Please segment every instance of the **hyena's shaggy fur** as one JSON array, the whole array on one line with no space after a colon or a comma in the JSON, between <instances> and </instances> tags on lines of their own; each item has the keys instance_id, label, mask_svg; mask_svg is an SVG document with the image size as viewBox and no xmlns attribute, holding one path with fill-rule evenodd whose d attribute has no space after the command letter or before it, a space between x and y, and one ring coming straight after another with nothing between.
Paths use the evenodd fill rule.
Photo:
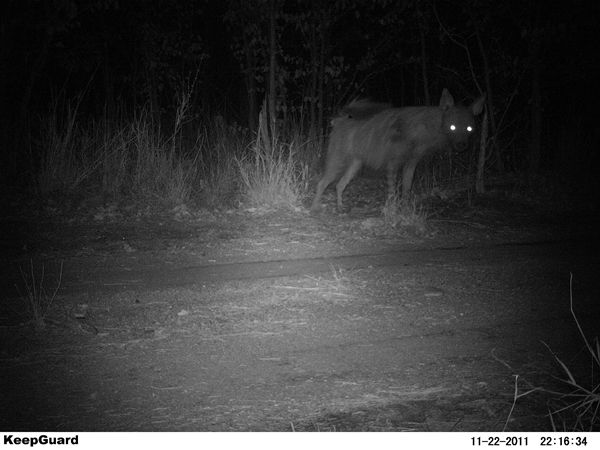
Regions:
<instances>
[{"instance_id":1,"label":"hyena's shaggy fur","mask_svg":"<svg viewBox=\"0 0 600 450\"><path fill-rule=\"evenodd\" d=\"M439 106L394 108L385 103L377 103L367 100L357 100L344 107L338 116L331 121L332 129L330 133L325 173L317 185L315 197L310 211L319 211L323 192L327 186L339 178L336 186L338 211L343 210L342 195L346 187L364 164L376 169L387 166L388 196L394 196L397 172L402 167L402 198L408 198L415 169L418 163L429 153L449 147L462 150L467 147L470 136L475 128L475 116L483 112L485 93L468 107L456 105L450 93L444 88Z\"/></svg>"}]
</instances>

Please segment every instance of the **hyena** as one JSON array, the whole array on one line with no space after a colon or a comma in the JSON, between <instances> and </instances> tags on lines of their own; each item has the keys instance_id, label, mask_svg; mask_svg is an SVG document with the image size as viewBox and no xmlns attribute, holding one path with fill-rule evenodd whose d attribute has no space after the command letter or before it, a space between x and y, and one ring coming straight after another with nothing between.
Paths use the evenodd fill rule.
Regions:
<instances>
[{"instance_id":1,"label":"hyena","mask_svg":"<svg viewBox=\"0 0 600 450\"><path fill-rule=\"evenodd\" d=\"M467 107L455 105L454 100L448 90L444 88L439 106L393 108L387 103L375 103L369 100L355 100L342 109L339 116L331 121L332 128L329 139L325 172L316 189L316 193L311 208L312 212L318 212L323 191L342 175L336 186L337 196L337 208L340 213L343 209L342 196L345 189L363 165L376 169L387 166L388 197L394 196L397 172L402 167L402 199L408 198L416 166L427 154L450 147L460 151L467 148L470 136L475 128L475 117L482 112L486 96L485 93Z\"/></svg>"}]
</instances>

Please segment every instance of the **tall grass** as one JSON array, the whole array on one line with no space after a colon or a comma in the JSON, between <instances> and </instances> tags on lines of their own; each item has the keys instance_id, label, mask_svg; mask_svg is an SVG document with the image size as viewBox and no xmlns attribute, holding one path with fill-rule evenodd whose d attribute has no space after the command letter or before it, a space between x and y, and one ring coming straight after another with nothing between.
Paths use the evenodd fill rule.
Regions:
<instances>
[{"instance_id":1,"label":"tall grass","mask_svg":"<svg viewBox=\"0 0 600 450\"><path fill-rule=\"evenodd\" d=\"M600 384L598 380L598 372L600 368L600 343L596 335L591 343L587 338L573 308L572 277L571 273L570 288L570 302L571 312L581 336L589 358L591 372L588 380L582 380L576 376L562 360L555 355L554 356L564 372L564 378L560 379L565 385L567 392L546 391L553 396L548 403L549 415L554 431L574 431L585 432L600 431Z\"/></svg>"},{"instance_id":2,"label":"tall grass","mask_svg":"<svg viewBox=\"0 0 600 450\"><path fill-rule=\"evenodd\" d=\"M85 121L78 112L79 102L75 101L62 108L56 101L50 113L41 119L35 136L31 139L31 167L37 193L44 195L59 193L82 193L88 196L99 195L155 202L169 206L174 206L190 202L195 196L200 202L205 195L210 196L208 203L214 205L222 201L224 194L230 195L235 189L232 152L239 152L239 145L231 145L231 136L224 132L220 135L201 126L197 127L196 138L191 146L184 148L181 137L181 118L177 117L176 126L172 134L167 136L153 125L149 115L145 109L128 121L111 122L105 119Z\"/></svg>"},{"instance_id":3,"label":"tall grass","mask_svg":"<svg viewBox=\"0 0 600 450\"><path fill-rule=\"evenodd\" d=\"M235 206L239 198L239 176L236 163L236 156L243 154L251 141L249 131L236 125L227 124L220 115L206 121L206 125L197 135L195 147L198 152L197 166L199 171L195 192L196 196L203 205L213 208Z\"/></svg>"},{"instance_id":4,"label":"tall grass","mask_svg":"<svg viewBox=\"0 0 600 450\"><path fill-rule=\"evenodd\" d=\"M563 372L562 377L555 377L564 388L552 389L541 386L535 387L530 383L526 384L532 388L524 392L519 393L518 381L520 376L515 377L515 388L512 406L506 421L505 430L519 399L536 392L545 394L547 398L548 415L553 431L558 432L587 432L600 431L600 384L598 380L598 373L600 369L600 343L596 335L591 343L587 337L574 311L573 304L572 279L571 273L570 288L570 310L583 341L584 349L582 353L588 356L590 374L586 376L576 373L552 351L548 345L544 343L560 366ZM493 356L512 371L511 366ZM574 358L581 355L570 355Z\"/></svg>"},{"instance_id":5,"label":"tall grass","mask_svg":"<svg viewBox=\"0 0 600 450\"><path fill-rule=\"evenodd\" d=\"M309 165L300 158L300 152L304 148L295 141L288 143L281 142L278 136L268 135L266 122L261 112L259 119L259 131L255 140L252 145L250 153L242 157L237 157L236 162L239 172L242 186L241 191L242 201L252 207L263 207L277 209L295 209L300 207L308 192ZM304 142L305 149L308 142Z\"/></svg>"},{"instance_id":6,"label":"tall grass","mask_svg":"<svg viewBox=\"0 0 600 450\"><path fill-rule=\"evenodd\" d=\"M164 132L147 109L137 110L134 117L112 121L105 119L86 119L80 111L81 97L71 102L56 99L48 115L41 118L39 127L31 138L31 166L37 192L43 196L56 193L67 194L73 193L85 197L101 195L105 199L126 199L170 207L189 203L213 208L234 206L242 202L247 205L277 208L294 208L299 206L307 194L309 169L314 169L319 154L318 139L309 140L315 133L304 136L300 120L284 132L286 137L270 136L261 115L260 130L254 138L245 128L226 123L221 116L199 118L190 113L189 95L181 95L168 133Z\"/></svg>"},{"instance_id":7,"label":"tall grass","mask_svg":"<svg viewBox=\"0 0 600 450\"><path fill-rule=\"evenodd\" d=\"M172 146L146 121L141 118L134 121L126 131L127 142L130 146L129 151L124 153L130 157L129 164L124 165L128 169L120 185L129 189L131 194L139 198L150 199L156 199L171 205L180 205L189 201L192 190L192 183L196 176L197 169L192 160L177 155Z\"/></svg>"},{"instance_id":8,"label":"tall grass","mask_svg":"<svg viewBox=\"0 0 600 450\"><path fill-rule=\"evenodd\" d=\"M36 188L43 194L59 191L72 190L83 186L94 174L99 168L102 162L101 155L95 151L95 133L81 127L78 117L78 109L82 98L78 98L72 102L68 102L65 107L59 100L55 100L48 115L41 119L37 135L31 140L32 144L31 152L32 170L35 174ZM59 112L64 109L64 113Z\"/></svg>"}]
</instances>

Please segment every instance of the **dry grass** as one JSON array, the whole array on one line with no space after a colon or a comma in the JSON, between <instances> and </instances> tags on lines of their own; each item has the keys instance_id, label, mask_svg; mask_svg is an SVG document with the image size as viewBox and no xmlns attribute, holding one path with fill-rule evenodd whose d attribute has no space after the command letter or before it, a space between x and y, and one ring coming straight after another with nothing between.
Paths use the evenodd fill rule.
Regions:
<instances>
[{"instance_id":1,"label":"dry grass","mask_svg":"<svg viewBox=\"0 0 600 450\"><path fill-rule=\"evenodd\" d=\"M570 288L570 304L571 312L584 342L591 361L591 373L588 381L578 379L564 362L557 356L553 354L563 370L565 377L560 380L568 387L568 392L564 393L550 391L546 391L554 396L548 401L549 415L554 431L573 432L585 432L600 431L600 384L594 376L600 369L600 344L596 336L591 344L585 334L573 309L572 275L571 273Z\"/></svg>"},{"instance_id":2,"label":"dry grass","mask_svg":"<svg viewBox=\"0 0 600 450\"><path fill-rule=\"evenodd\" d=\"M597 336L591 344L587 338L573 309L572 278L571 274L570 293L570 304L571 312L591 360L591 372L588 381L583 381L577 378L571 369L544 343L561 367L565 376L556 379L566 386L566 392L543 387L535 387L530 383L524 380L529 389L524 392L520 392L518 375L515 376L515 387L511 409L506 420L504 430L509 422L515 409L518 400L535 392L544 394L549 397L547 401L548 415L552 428L556 432L591 432L600 430L600 383L593 378L600 368L600 345ZM493 355L500 362L512 370L510 366Z\"/></svg>"},{"instance_id":3,"label":"dry grass","mask_svg":"<svg viewBox=\"0 0 600 450\"><path fill-rule=\"evenodd\" d=\"M297 157L299 146L294 140L289 144L282 143L276 136L269 137L266 131L266 123L260 115L260 125L261 130L253 144L250 155L235 159L240 174L242 189L242 200L251 207L263 207L277 209L281 208L295 210L300 206L307 194L308 186L308 164L300 163Z\"/></svg>"},{"instance_id":4,"label":"dry grass","mask_svg":"<svg viewBox=\"0 0 600 450\"><path fill-rule=\"evenodd\" d=\"M63 264L61 262L60 276L56 287L51 295L47 294L43 286L45 271L42 265L41 274L36 281L36 279L33 262L30 262L30 270L29 274L25 273L21 268L21 273L25 286L25 293L21 295L22 300L25 307L25 314L17 313L24 319L26 324L32 323L36 331L43 330L46 326L46 318L52 304L61 285Z\"/></svg>"},{"instance_id":5,"label":"dry grass","mask_svg":"<svg viewBox=\"0 0 600 450\"><path fill-rule=\"evenodd\" d=\"M415 233L421 235L426 234L427 230L426 226L428 213L422 205L418 205L414 197L409 201L402 200L395 196L388 199L382 209L382 215L385 224L393 228L407 228L414 229Z\"/></svg>"}]
</instances>

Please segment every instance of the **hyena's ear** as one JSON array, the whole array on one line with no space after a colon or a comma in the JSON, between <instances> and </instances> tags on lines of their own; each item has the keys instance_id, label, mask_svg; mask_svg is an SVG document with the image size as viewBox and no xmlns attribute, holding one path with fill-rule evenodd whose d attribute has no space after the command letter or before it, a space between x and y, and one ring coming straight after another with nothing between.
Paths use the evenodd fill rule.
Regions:
<instances>
[{"instance_id":1,"label":"hyena's ear","mask_svg":"<svg viewBox=\"0 0 600 450\"><path fill-rule=\"evenodd\" d=\"M478 99L474 101L472 105L470 107L472 114L475 116L479 115L483 110L484 105L486 97L486 93L484 92Z\"/></svg>"},{"instance_id":2,"label":"hyena's ear","mask_svg":"<svg viewBox=\"0 0 600 450\"><path fill-rule=\"evenodd\" d=\"M444 88L442 94L440 102L440 109L442 109L442 111L446 111L454 106L454 101L452 96L446 88Z\"/></svg>"}]
</instances>

